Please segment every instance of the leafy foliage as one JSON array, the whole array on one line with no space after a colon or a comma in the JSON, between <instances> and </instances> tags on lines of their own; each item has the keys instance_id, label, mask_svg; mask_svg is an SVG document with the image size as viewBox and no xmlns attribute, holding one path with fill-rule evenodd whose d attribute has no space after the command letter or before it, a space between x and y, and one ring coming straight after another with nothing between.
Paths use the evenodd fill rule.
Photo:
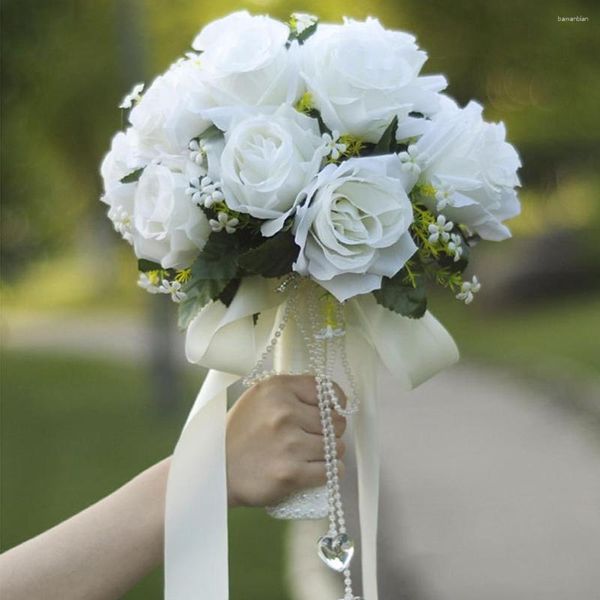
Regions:
<instances>
[{"instance_id":1,"label":"leafy foliage","mask_svg":"<svg viewBox=\"0 0 600 600\"><path fill-rule=\"evenodd\" d=\"M240 249L238 237L223 232L212 232L203 250L191 267L192 275L192 281L203 279L223 279L227 281L235 277L238 269L238 265L237 260Z\"/></svg>"},{"instance_id":2,"label":"leafy foliage","mask_svg":"<svg viewBox=\"0 0 600 600\"><path fill-rule=\"evenodd\" d=\"M259 246L248 251L239 257L239 266L251 273L259 274L265 277L277 277L282 276L288 273L292 270L292 266L298 255L299 248L295 243L293 235L290 230L284 230L269 238Z\"/></svg>"},{"instance_id":3,"label":"leafy foliage","mask_svg":"<svg viewBox=\"0 0 600 600\"><path fill-rule=\"evenodd\" d=\"M152 261L144 259L138 259L138 270L145 273L151 271L159 271L163 270L161 265Z\"/></svg>"},{"instance_id":4,"label":"leafy foliage","mask_svg":"<svg viewBox=\"0 0 600 600\"><path fill-rule=\"evenodd\" d=\"M397 150L396 135L396 131L398 127L398 118L396 115L385 130L380 139L375 145L372 150L372 155L379 155L393 153Z\"/></svg>"},{"instance_id":5,"label":"leafy foliage","mask_svg":"<svg viewBox=\"0 0 600 600\"><path fill-rule=\"evenodd\" d=\"M126 183L130 183L137 182L141 176L144 170L144 168L139 168L120 179L120 182L126 184Z\"/></svg>"},{"instance_id":6,"label":"leafy foliage","mask_svg":"<svg viewBox=\"0 0 600 600\"><path fill-rule=\"evenodd\" d=\"M189 324L202 308L212 300L216 300L229 284L229 280L217 279L202 279L190 282L194 284L185 288L188 295L186 299L179 304L178 321L178 326L184 330Z\"/></svg>"},{"instance_id":7,"label":"leafy foliage","mask_svg":"<svg viewBox=\"0 0 600 600\"><path fill-rule=\"evenodd\" d=\"M178 324L181 328L185 328L199 311L210 301L220 299L224 304L229 305L235 296L240 283L238 275L238 257L240 250L240 242L236 237L224 232L212 232L203 250L191 267L191 277L183 289L187 296L186 300L180 303Z\"/></svg>"},{"instance_id":8,"label":"leafy foliage","mask_svg":"<svg viewBox=\"0 0 600 600\"><path fill-rule=\"evenodd\" d=\"M427 306L426 292L422 275L412 275L412 284L404 268L398 274L391 278L383 277L381 289L373 292L375 298L378 303L386 308L409 318L419 318L423 316L426 310Z\"/></svg>"}]
</instances>

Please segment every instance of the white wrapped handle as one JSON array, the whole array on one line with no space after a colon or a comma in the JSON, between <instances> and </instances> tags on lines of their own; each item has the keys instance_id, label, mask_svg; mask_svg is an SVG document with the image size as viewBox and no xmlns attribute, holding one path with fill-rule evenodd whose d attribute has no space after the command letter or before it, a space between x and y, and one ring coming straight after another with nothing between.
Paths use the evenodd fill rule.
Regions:
<instances>
[{"instance_id":1,"label":"white wrapped handle","mask_svg":"<svg viewBox=\"0 0 600 600\"><path fill-rule=\"evenodd\" d=\"M277 519L320 519L326 517L328 513L328 499L326 486L311 488L294 493L276 506L267 507L268 514ZM291 315L274 349L274 367L277 372L284 373L305 373L309 371L309 363L308 352L304 345L304 341L294 320L299 314ZM279 323L283 313L283 307L280 307L276 322ZM305 311L297 311L302 314ZM310 331L307 325L306 330Z\"/></svg>"}]
</instances>

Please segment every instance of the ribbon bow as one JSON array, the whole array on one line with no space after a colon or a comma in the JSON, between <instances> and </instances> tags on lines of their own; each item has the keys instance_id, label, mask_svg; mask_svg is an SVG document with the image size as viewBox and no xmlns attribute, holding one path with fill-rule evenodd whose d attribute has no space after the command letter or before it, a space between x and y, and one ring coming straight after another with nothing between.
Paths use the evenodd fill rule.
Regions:
<instances>
[{"instance_id":1,"label":"ribbon bow","mask_svg":"<svg viewBox=\"0 0 600 600\"><path fill-rule=\"evenodd\" d=\"M165 522L165 600L228 600L227 496L225 451L226 389L251 371L267 344L277 323L277 313L286 296L273 290L273 281L258 277L251 277L243 280L229 308L220 302L209 303L189 325L186 336L186 354L189 361L210 369L185 425L173 454L167 488ZM412 389L459 359L453 338L429 312L417 320L402 317L378 305L371 295L357 297L345 303L348 354L361 400L361 409L353 419L357 461L362 552L363 594L365 600L377 600L376 556L379 480L379 458L376 420L378 391L377 385L380 369L387 370L404 390ZM253 316L261 312L261 317L255 325Z\"/></svg>"}]
</instances>

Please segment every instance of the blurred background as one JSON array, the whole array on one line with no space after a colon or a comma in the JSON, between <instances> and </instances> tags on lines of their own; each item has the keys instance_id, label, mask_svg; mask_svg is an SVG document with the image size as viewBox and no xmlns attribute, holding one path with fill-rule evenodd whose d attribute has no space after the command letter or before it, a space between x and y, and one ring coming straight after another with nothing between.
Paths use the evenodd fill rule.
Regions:
<instances>
[{"instance_id":1,"label":"blurred background","mask_svg":"<svg viewBox=\"0 0 600 600\"><path fill-rule=\"evenodd\" d=\"M129 247L113 231L100 201L99 164L122 120L117 105L135 82L149 80L185 52L200 26L239 7L284 19L293 11L312 12L327 20L375 15L388 27L412 31L430 56L424 72L447 74L450 94L463 104L473 98L483 103L487 120L503 120L522 157L523 214L511 223L515 238L501 245L481 244L473 268L484 286L475 303L466 309L449 296L434 295L430 307L455 337L463 355L462 364L396 405L401 442L384 430L382 438L393 461L384 462L383 518L386 531L396 532L383 566L388 587L382 599L547 599L594 600L600 587L596 558L600 557L600 132L599 5L594 0L532 1L303 0L205 3L191 0L2 0L2 257L1 268L2 399L1 544L5 550L80 510L170 452L204 374L182 360L182 338L173 325L174 307L136 288L136 264ZM322 598L284 577L286 528L260 511L240 510L231 515L232 599ZM129 600L161 597L162 573L156 572L126 596ZM585 16L588 21L558 22L560 17Z\"/></svg>"}]
</instances>

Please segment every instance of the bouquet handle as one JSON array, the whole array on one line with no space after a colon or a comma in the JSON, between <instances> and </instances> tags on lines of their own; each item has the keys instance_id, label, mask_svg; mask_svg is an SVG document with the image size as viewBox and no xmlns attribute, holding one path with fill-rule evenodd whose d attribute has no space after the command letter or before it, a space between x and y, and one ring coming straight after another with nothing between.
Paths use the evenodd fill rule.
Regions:
<instances>
[{"instance_id":1,"label":"bouquet handle","mask_svg":"<svg viewBox=\"0 0 600 600\"><path fill-rule=\"evenodd\" d=\"M280 503L266 508L268 514L274 518L292 520L325 518L328 514L328 498L326 485L315 488L311 488L297 492L289 496ZM310 368L308 353L305 342L294 317L302 318L297 314L289 318L274 349L274 367L276 372L299 374L309 372ZM285 307L281 306L278 311L276 322L278 324L283 317ZM309 327L304 327L305 331L310 331Z\"/></svg>"}]
</instances>

